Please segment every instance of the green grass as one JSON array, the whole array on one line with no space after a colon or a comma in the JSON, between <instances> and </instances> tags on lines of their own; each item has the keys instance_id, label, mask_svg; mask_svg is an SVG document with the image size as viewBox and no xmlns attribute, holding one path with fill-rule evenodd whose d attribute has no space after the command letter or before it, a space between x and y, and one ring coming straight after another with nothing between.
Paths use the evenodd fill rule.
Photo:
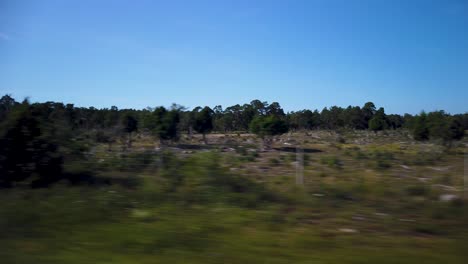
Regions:
<instances>
[{"instance_id":1,"label":"green grass","mask_svg":"<svg viewBox=\"0 0 468 264\"><path fill-rule=\"evenodd\" d=\"M9 198L9 202L2 204L2 219L9 218L13 223L2 222L3 235L0 241L2 263L216 263L405 263L414 263L422 260L426 263L463 263L468 255L463 249L466 241L460 237L431 237L427 227L419 227L427 236L402 234L385 231L374 232L363 229L354 234L340 233L337 228L340 223L339 219L330 218L322 225L302 223L303 219L324 217L311 214L306 207L293 209L272 204L260 209L251 209L221 204L197 205L188 206L175 203L150 204L136 198L133 193L121 188L109 187L92 190L80 187L57 187L50 190L28 191L28 197L14 191L2 194L2 198Z\"/></svg>"},{"instance_id":2,"label":"green grass","mask_svg":"<svg viewBox=\"0 0 468 264\"><path fill-rule=\"evenodd\" d=\"M451 202L441 202L438 195L459 192L443 190L437 184L449 185L456 189L462 187L463 157L459 151L429 153L433 146L393 143L396 139L375 138L379 144L372 142L358 146L351 145L356 135L346 135L340 149L313 138L308 139L308 147L323 151L308 154L303 186L294 186L294 153L242 151L221 153L200 151L185 156L170 152L151 156L150 152L119 154L106 152L105 148L96 154L102 161L93 163L93 168L99 172L98 177L109 178L112 185L69 186L64 182L45 189L32 189L21 187L0 190L0 263L246 263L465 263L468 258L468 208L466 200L458 199ZM269 167L268 173L256 171L259 166Z\"/></svg>"}]
</instances>

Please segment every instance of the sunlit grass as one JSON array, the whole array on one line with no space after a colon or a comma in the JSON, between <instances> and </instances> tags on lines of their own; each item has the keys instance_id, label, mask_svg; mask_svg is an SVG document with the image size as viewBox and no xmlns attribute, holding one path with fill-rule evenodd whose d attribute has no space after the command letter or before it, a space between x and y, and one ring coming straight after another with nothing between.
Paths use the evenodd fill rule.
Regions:
<instances>
[{"instance_id":1,"label":"sunlit grass","mask_svg":"<svg viewBox=\"0 0 468 264\"><path fill-rule=\"evenodd\" d=\"M432 152L417 152L428 146L397 144L344 144L339 148L332 145L311 143L307 147L318 148L323 152L308 153L303 186L295 186L295 153L275 151L264 152L247 150L252 146L244 146L237 151L199 150L189 154L179 154L174 150L157 154L136 149L124 154L102 148L96 149L96 157L101 161L92 163L99 176L108 179L108 183L72 186L62 182L49 188L33 189L22 187L0 190L0 221L0 258L2 263L418 263L465 263L468 258L467 243L468 232L466 225L468 218L466 200L461 199L463 156L453 152L439 152L437 159ZM446 202L439 200L442 194L453 194L459 198ZM379 160L389 166L379 166Z\"/></svg>"}]
</instances>

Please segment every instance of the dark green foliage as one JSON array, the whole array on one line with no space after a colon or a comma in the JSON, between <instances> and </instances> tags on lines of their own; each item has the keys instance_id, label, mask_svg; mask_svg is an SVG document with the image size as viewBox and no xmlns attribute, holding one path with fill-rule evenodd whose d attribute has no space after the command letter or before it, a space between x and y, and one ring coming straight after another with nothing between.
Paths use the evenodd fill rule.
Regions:
<instances>
[{"instance_id":1,"label":"dark green foliage","mask_svg":"<svg viewBox=\"0 0 468 264\"><path fill-rule=\"evenodd\" d=\"M349 105L342 114L345 126L349 128L358 129L366 129L367 125L363 117L362 110L359 106L354 107L350 106Z\"/></svg>"},{"instance_id":2,"label":"dark green foliage","mask_svg":"<svg viewBox=\"0 0 468 264\"><path fill-rule=\"evenodd\" d=\"M260 116L253 119L250 125L250 131L255 134L262 138L266 137L267 136L271 136L280 135L287 132L288 131L288 127L286 123L282 120L274 116Z\"/></svg>"},{"instance_id":3,"label":"dark green foliage","mask_svg":"<svg viewBox=\"0 0 468 264\"><path fill-rule=\"evenodd\" d=\"M403 116L393 114L387 116L381 108L377 109L374 103L368 101L363 107L355 106L349 106L345 108L335 106L324 108L321 112L304 109L299 111L286 113L277 102L270 103L254 100L244 105L237 104L223 109L222 105L217 105L212 110L208 107L197 107L191 111L186 111L182 106L174 106L169 110L163 107L153 108L147 108L143 110L119 109L113 105L111 108L97 109L93 107L85 108L73 107L75 105L50 102L33 104L32 106L42 119L55 123L57 128L66 128L67 136L61 132L55 134L67 138L90 131L101 130L112 132L112 137L118 137L119 132L138 131L139 128L146 128L138 132L149 131L161 140L177 140L182 131L187 131L191 135L193 130L204 135L212 131L227 132L234 132L249 131L253 120L260 117L272 116L284 121L289 130L304 129L369 129L375 131L390 129L407 128L412 131L415 139L420 140L436 139L445 142L460 139L464 136L464 132L468 127L468 114L460 114L451 116L443 112L435 112L414 116L407 114ZM5 95L0 100L0 120L4 119L12 107L18 104L11 96Z\"/></svg>"},{"instance_id":4,"label":"dark green foliage","mask_svg":"<svg viewBox=\"0 0 468 264\"><path fill-rule=\"evenodd\" d=\"M250 131L255 134L259 137L263 139L263 143L265 148L271 148L271 137L276 135L280 135L287 132L289 128L286 122L280 119L276 116L270 115L272 116L258 116L254 118L250 124Z\"/></svg>"},{"instance_id":5,"label":"dark green foliage","mask_svg":"<svg viewBox=\"0 0 468 264\"><path fill-rule=\"evenodd\" d=\"M387 122L385 116L384 109L382 108L381 107L369 121L368 126L370 130L374 131L378 131L383 130L387 128Z\"/></svg>"},{"instance_id":6,"label":"dark green foliage","mask_svg":"<svg viewBox=\"0 0 468 264\"><path fill-rule=\"evenodd\" d=\"M339 143L343 144L346 143L346 139L344 137L340 136L339 136L336 141Z\"/></svg>"},{"instance_id":7,"label":"dark green foliage","mask_svg":"<svg viewBox=\"0 0 468 264\"><path fill-rule=\"evenodd\" d=\"M461 139L464 135L464 131L465 129L462 124L462 116L451 116L447 114L443 111L435 111L427 114L424 112L417 116L415 116L411 122L411 126L414 138L417 140L440 140L443 142L447 143L453 140Z\"/></svg>"},{"instance_id":8,"label":"dark green foliage","mask_svg":"<svg viewBox=\"0 0 468 264\"><path fill-rule=\"evenodd\" d=\"M144 120L144 125L146 129L147 129L162 142L162 141L166 140L170 140L174 141L178 139L178 133L177 128L180 118L179 111L175 109L169 111L163 107L158 107L151 113L147 114Z\"/></svg>"},{"instance_id":9,"label":"dark green foliage","mask_svg":"<svg viewBox=\"0 0 468 264\"><path fill-rule=\"evenodd\" d=\"M281 117L285 115L285 114L283 110L278 102L273 102L273 103L266 107L266 113L267 115L271 115L277 117Z\"/></svg>"},{"instance_id":10,"label":"dark green foliage","mask_svg":"<svg viewBox=\"0 0 468 264\"><path fill-rule=\"evenodd\" d=\"M62 175L62 171L63 157L58 150L59 146L47 137L47 135L41 131L39 119L34 115L28 103L23 104L12 110L12 112L2 125L0 140L0 186L10 187L16 182L22 181L32 178L32 182L33 186L42 186L51 183L60 179Z\"/></svg>"},{"instance_id":11,"label":"dark green foliage","mask_svg":"<svg viewBox=\"0 0 468 264\"><path fill-rule=\"evenodd\" d=\"M112 132L114 131L110 130L96 130L94 136L94 140L98 143L103 143L108 145L108 151L111 151L112 149L112 145L116 140L115 141L115 136Z\"/></svg>"},{"instance_id":12,"label":"dark green foliage","mask_svg":"<svg viewBox=\"0 0 468 264\"><path fill-rule=\"evenodd\" d=\"M389 128L393 129L397 129L402 127L404 123L404 120L402 116L394 114L390 114L392 115L386 115L387 123Z\"/></svg>"},{"instance_id":13,"label":"dark green foliage","mask_svg":"<svg viewBox=\"0 0 468 264\"><path fill-rule=\"evenodd\" d=\"M420 115L415 117L413 121L412 127L412 131L414 139L417 140L425 140L429 139L429 131L427 126L426 121L427 116L425 112L422 112Z\"/></svg>"},{"instance_id":14,"label":"dark green foliage","mask_svg":"<svg viewBox=\"0 0 468 264\"><path fill-rule=\"evenodd\" d=\"M323 128L330 129L336 129L342 127L344 127L344 121L343 117L344 109L336 106L334 106L329 109L325 108L322 110L321 117L321 123Z\"/></svg>"},{"instance_id":15,"label":"dark green foliage","mask_svg":"<svg viewBox=\"0 0 468 264\"><path fill-rule=\"evenodd\" d=\"M202 110L198 109L194 110L194 124L193 128L199 133L202 133L203 135L204 142L207 143L205 134L208 133L213 129L213 112L210 107L205 106Z\"/></svg>"},{"instance_id":16,"label":"dark green foliage","mask_svg":"<svg viewBox=\"0 0 468 264\"><path fill-rule=\"evenodd\" d=\"M430 191L430 189L422 185L411 185L406 188L406 193L411 196L423 196L427 195Z\"/></svg>"},{"instance_id":17,"label":"dark green foliage","mask_svg":"<svg viewBox=\"0 0 468 264\"><path fill-rule=\"evenodd\" d=\"M111 135L102 130L97 130L95 134L95 141L99 143L109 143L111 140Z\"/></svg>"},{"instance_id":18,"label":"dark green foliage","mask_svg":"<svg viewBox=\"0 0 468 264\"><path fill-rule=\"evenodd\" d=\"M127 134L127 148L131 148L132 143L132 139L131 136L133 132L137 131L138 127L138 121L132 114L128 113L124 115L122 121L123 132Z\"/></svg>"},{"instance_id":19,"label":"dark green foliage","mask_svg":"<svg viewBox=\"0 0 468 264\"><path fill-rule=\"evenodd\" d=\"M320 115L318 111L317 110L313 112L310 110L303 110L296 112L292 112L288 114L288 119L289 127L292 129L311 129L317 127L320 123Z\"/></svg>"},{"instance_id":20,"label":"dark green foliage","mask_svg":"<svg viewBox=\"0 0 468 264\"><path fill-rule=\"evenodd\" d=\"M360 150L357 150L355 154L355 158L358 160L360 160L367 159L368 157L365 153Z\"/></svg>"},{"instance_id":21,"label":"dark green foliage","mask_svg":"<svg viewBox=\"0 0 468 264\"><path fill-rule=\"evenodd\" d=\"M340 169L342 166L342 162L338 157L334 156L322 156L320 162L321 160L321 163L330 167L331 168L335 168Z\"/></svg>"},{"instance_id":22,"label":"dark green foliage","mask_svg":"<svg viewBox=\"0 0 468 264\"><path fill-rule=\"evenodd\" d=\"M5 95L1 98L0 99L0 122L2 122L7 116L16 104L17 105L19 104L9 95Z\"/></svg>"},{"instance_id":23,"label":"dark green foliage","mask_svg":"<svg viewBox=\"0 0 468 264\"><path fill-rule=\"evenodd\" d=\"M412 157L404 160L404 163L410 165L432 165L439 161L443 160L443 154L439 152L431 151L430 152L424 151L419 151Z\"/></svg>"},{"instance_id":24,"label":"dark green foliage","mask_svg":"<svg viewBox=\"0 0 468 264\"><path fill-rule=\"evenodd\" d=\"M451 138L449 126L451 125L449 123L450 121L444 111L438 111L436 112L431 112L427 114L426 123L427 128L429 133L429 137L432 139L439 139L448 140Z\"/></svg>"},{"instance_id":25,"label":"dark green foliage","mask_svg":"<svg viewBox=\"0 0 468 264\"><path fill-rule=\"evenodd\" d=\"M124 132L129 133L129 134L133 132L137 131L138 125L138 121L133 115L129 114L125 114L122 120L122 123Z\"/></svg>"},{"instance_id":26,"label":"dark green foliage","mask_svg":"<svg viewBox=\"0 0 468 264\"><path fill-rule=\"evenodd\" d=\"M274 158L270 158L268 161L270 166L277 166L281 163L280 162L278 159Z\"/></svg>"},{"instance_id":27,"label":"dark green foliage","mask_svg":"<svg viewBox=\"0 0 468 264\"><path fill-rule=\"evenodd\" d=\"M455 117L451 117L449 122L448 129L449 130L448 133L450 138L453 139L458 140L463 138L465 133L465 130L468 128L463 127L462 120L460 117L461 116L453 116Z\"/></svg>"},{"instance_id":28,"label":"dark green foliage","mask_svg":"<svg viewBox=\"0 0 468 264\"><path fill-rule=\"evenodd\" d=\"M368 127L368 123L372 118L376 112L376 108L373 102L366 102L362 109L362 114L363 122L367 123L366 124L366 128Z\"/></svg>"},{"instance_id":29,"label":"dark green foliage","mask_svg":"<svg viewBox=\"0 0 468 264\"><path fill-rule=\"evenodd\" d=\"M391 162L394 158L393 154L390 152L386 152L376 151L372 153L372 157L375 161L375 165L377 169L387 169L391 167Z\"/></svg>"}]
</instances>

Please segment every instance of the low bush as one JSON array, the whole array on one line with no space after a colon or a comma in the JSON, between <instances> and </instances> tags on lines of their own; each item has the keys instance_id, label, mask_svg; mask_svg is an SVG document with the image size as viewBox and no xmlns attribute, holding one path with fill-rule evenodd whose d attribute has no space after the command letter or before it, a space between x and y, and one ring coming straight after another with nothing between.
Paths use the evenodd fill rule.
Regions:
<instances>
[{"instance_id":1,"label":"low bush","mask_svg":"<svg viewBox=\"0 0 468 264\"><path fill-rule=\"evenodd\" d=\"M413 185L406 187L406 189L405 190L408 195L413 196L424 196L428 194L429 194L430 190L428 187L421 185Z\"/></svg>"},{"instance_id":2,"label":"low bush","mask_svg":"<svg viewBox=\"0 0 468 264\"><path fill-rule=\"evenodd\" d=\"M325 156L321 157L321 163L330 167L331 168L341 168L342 166L342 162L338 157L334 156Z\"/></svg>"}]
</instances>

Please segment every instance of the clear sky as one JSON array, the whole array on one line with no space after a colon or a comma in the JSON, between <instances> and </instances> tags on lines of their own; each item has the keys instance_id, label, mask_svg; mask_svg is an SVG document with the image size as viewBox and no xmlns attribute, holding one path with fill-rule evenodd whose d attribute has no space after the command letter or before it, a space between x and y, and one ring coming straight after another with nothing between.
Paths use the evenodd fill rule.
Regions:
<instances>
[{"instance_id":1,"label":"clear sky","mask_svg":"<svg viewBox=\"0 0 468 264\"><path fill-rule=\"evenodd\" d=\"M451 113L468 112L468 0L287 0L277 1L248 0L214 1L194 0L179 1L133 0L70 0L42 1L0 0L0 94L12 94L18 101L29 95L31 101L58 101L83 106L134 108L163 105L168 106L174 102L191 108L200 105L214 106L220 104L224 107L239 103L247 103L254 99L279 102L285 110L320 109L326 106L363 105L367 100L384 107L387 113L415 113L443 109Z\"/></svg>"}]
</instances>

